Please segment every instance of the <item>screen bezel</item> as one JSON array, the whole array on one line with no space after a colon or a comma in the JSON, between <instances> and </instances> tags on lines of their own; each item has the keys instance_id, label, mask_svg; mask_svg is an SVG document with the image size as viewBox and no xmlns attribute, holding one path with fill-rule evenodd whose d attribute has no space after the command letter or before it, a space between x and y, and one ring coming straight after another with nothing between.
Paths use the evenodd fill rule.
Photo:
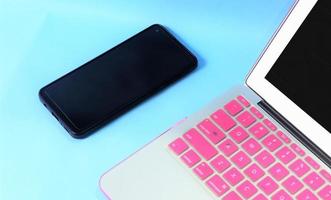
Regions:
<instances>
[{"instance_id":1,"label":"screen bezel","mask_svg":"<svg viewBox=\"0 0 331 200\"><path fill-rule=\"evenodd\" d=\"M279 27L269 42L256 63L247 77L246 81L246 85L252 89L269 104L275 109L320 148L329 155L331 155L331 149L330 142L331 136L329 132L292 101L265 78L267 74L273 66L294 35L317 2L317 0L299 0L294 3L288 14Z\"/></svg>"}]
</instances>

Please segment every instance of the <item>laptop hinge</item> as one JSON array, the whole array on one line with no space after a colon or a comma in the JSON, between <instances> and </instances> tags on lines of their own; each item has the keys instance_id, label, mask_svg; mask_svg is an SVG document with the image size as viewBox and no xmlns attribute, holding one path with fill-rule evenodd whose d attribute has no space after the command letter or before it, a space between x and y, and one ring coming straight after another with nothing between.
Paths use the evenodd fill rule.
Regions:
<instances>
[{"instance_id":1,"label":"laptop hinge","mask_svg":"<svg viewBox=\"0 0 331 200\"><path fill-rule=\"evenodd\" d=\"M259 102L258 101L258 105L272 117L283 127L298 140L307 148L321 160L330 168L331 168L331 158L322 150L308 138L293 125L288 121L270 105L265 101L263 100Z\"/></svg>"}]
</instances>

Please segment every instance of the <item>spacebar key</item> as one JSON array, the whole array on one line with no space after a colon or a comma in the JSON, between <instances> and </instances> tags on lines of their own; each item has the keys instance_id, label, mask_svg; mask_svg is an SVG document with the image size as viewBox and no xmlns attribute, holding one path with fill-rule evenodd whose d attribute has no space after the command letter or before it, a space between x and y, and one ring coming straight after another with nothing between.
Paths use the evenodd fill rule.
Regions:
<instances>
[{"instance_id":1,"label":"spacebar key","mask_svg":"<svg viewBox=\"0 0 331 200\"><path fill-rule=\"evenodd\" d=\"M203 157L208 161L209 160L217 154L217 150L199 133L196 129L193 128L184 134L184 136L185 140Z\"/></svg>"}]
</instances>

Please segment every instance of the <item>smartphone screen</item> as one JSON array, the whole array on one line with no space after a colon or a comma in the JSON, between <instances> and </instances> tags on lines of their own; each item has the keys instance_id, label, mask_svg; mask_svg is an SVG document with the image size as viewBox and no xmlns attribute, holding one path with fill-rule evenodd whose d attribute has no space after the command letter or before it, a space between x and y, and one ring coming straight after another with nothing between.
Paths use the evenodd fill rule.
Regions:
<instances>
[{"instance_id":1,"label":"smartphone screen","mask_svg":"<svg viewBox=\"0 0 331 200\"><path fill-rule=\"evenodd\" d=\"M76 69L41 89L39 94L41 99L44 104L69 132L74 137L82 137L105 123L118 116L122 113L149 96L168 85L195 68L197 64L195 56L191 53L170 34L166 29L159 25L153 25L122 43Z\"/></svg>"}]
</instances>

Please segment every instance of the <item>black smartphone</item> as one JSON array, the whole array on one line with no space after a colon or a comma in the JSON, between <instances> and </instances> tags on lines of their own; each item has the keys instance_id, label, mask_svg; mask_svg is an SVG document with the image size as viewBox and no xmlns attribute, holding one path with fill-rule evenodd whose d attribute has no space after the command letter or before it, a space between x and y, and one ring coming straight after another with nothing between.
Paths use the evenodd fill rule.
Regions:
<instances>
[{"instance_id":1,"label":"black smartphone","mask_svg":"<svg viewBox=\"0 0 331 200\"><path fill-rule=\"evenodd\" d=\"M135 105L195 69L197 65L197 58L161 25L156 24L151 26L118 45L44 87L39 92L40 100L53 115L74 138L83 138L130 109Z\"/></svg>"}]
</instances>

